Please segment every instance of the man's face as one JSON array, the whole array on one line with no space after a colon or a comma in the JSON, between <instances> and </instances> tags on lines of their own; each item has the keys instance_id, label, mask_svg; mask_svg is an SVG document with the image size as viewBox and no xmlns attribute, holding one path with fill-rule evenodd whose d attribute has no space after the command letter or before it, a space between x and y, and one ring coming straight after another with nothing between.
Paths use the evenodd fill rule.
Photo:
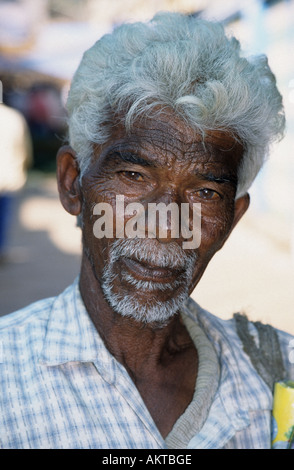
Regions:
<instances>
[{"instance_id":1,"label":"man's face","mask_svg":"<svg viewBox=\"0 0 294 470\"><path fill-rule=\"evenodd\" d=\"M232 137L222 132L212 132L207 135L204 143L201 135L169 112L159 117L146 119L136 123L128 135L120 124L105 145L96 148L93 160L82 180L83 217L83 238L84 250L90 261L94 275L101 285L105 297L113 310L122 315L133 317L140 321L165 323L176 312L200 279L209 261L226 239L235 222L235 199L238 169L242 155L242 147L236 143ZM177 204L180 210L183 203L192 207L194 203L201 203L201 243L197 249L183 249L184 237L180 231L177 238L172 238L172 221L167 219L167 232L163 238L156 227L152 235L147 231L148 219L148 208L150 203ZM121 217L115 215L117 196L123 197L125 207L132 202L140 203L146 210L146 230L144 238L116 238L116 228L125 226L132 215L124 215L123 224ZM113 237L97 239L92 231L97 216L93 215L93 207L99 203L107 203L113 210ZM188 226L192 226L192 209Z\"/></svg>"}]
</instances>

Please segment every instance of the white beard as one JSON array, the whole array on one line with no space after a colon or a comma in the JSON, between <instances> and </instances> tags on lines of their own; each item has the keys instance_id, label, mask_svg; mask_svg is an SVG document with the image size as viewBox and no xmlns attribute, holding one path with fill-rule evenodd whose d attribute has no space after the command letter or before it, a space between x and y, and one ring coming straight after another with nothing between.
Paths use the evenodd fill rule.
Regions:
<instances>
[{"instance_id":1,"label":"white beard","mask_svg":"<svg viewBox=\"0 0 294 470\"><path fill-rule=\"evenodd\" d=\"M189 295L189 288L197 256L195 252L188 254L175 243L163 244L147 239L135 239L117 239L113 244L110 251L110 257L108 265L103 269L101 286L105 297L114 311L122 316L132 318L140 322L147 323L155 323L164 326L170 318L178 312L181 306L187 299ZM141 291L154 293L149 302L143 302L136 299L136 291L132 294L124 293L122 288L120 293L115 293L114 284L114 279L118 276L115 272L114 267L115 262L123 257L132 258L142 262L154 264L159 267L183 270L183 272L173 283L164 283L138 280L129 273L125 271L120 271L120 276L121 280L132 285L137 292ZM156 291L171 291L170 298L166 301L161 301L156 298ZM173 292L177 289L177 293Z\"/></svg>"}]
</instances>

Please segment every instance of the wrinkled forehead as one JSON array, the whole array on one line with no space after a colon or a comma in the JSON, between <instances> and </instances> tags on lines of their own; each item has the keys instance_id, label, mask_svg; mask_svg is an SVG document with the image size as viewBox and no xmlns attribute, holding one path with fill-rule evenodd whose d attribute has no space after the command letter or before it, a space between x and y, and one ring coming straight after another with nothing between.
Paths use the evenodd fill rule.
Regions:
<instances>
[{"instance_id":1,"label":"wrinkled forehead","mask_svg":"<svg viewBox=\"0 0 294 470\"><path fill-rule=\"evenodd\" d=\"M164 158L167 160L170 158L179 162L197 158L198 159L216 158L218 161L220 156L226 160L232 161L233 166L239 166L243 153L243 148L236 138L233 133L227 130L207 130L203 132L198 129L192 128L187 121L175 114L174 111L166 110L158 110L150 116L141 116L134 120L129 129L127 130L122 119L116 121L112 129L111 136L104 148L109 150L112 146L117 150L129 150L141 152L148 154L154 158ZM100 148L100 154L103 153L103 148Z\"/></svg>"},{"instance_id":2,"label":"wrinkled forehead","mask_svg":"<svg viewBox=\"0 0 294 470\"><path fill-rule=\"evenodd\" d=\"M183 118L177 115L173 110L165 110L157 112L153 115L146 117L134 122L132 129L135 132L141 128L142 131L152 131L161 131L167 134L167 138L174 138L180 141L184 144L188 146L199 142L205 144L210 144L220 149L229 150L238 144L238 140L234 134L228 130L224 129L210 130L208 129L204 131L198 128L194 128Z\"/></svg>"}]
</instances>

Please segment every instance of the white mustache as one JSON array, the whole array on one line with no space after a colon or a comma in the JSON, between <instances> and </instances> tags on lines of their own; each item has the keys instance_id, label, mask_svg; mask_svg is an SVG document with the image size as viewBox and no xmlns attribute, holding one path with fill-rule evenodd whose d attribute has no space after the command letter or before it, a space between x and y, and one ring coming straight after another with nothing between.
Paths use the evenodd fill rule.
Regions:
<instances>
[{"instance_id":1,"label":"white mustache","mask_svg":"<svg viewBox=\"0 0 294 470\"><path fill-rule=\"evenodd\" d=\"M113 310L123 316L133 318L138 321L145 323L149 323L156 322L162 326L177 312L188 297L189 293L188 291L197 257L195 252L187 252L174 242L167 244L162 244L156 240L132 238L133 239L116 239L110 249L109 256L109 261L104 267L102 279L102 287L104 295ZM157 267L177 269L181 271L177 277L170 283L163 283L136 279L131 273L126 272L122 269L118 274L114 268L114 262L122 257L126 257L150 264ZM134 292L131 293L122 289L117 292L113 282L119 278L127 282L134 287ZM151 295L150 301L143 302L136 298L138 290L147 292ZM159 290L164 291L170 291L170 296L166 301L162 301L153 295Z\"/></svg>"},{"instance_id":2,"label":"white mustache","mask_svg":"<svg viewBox=\"0 0 294 470\"><path fill-rule=\"evenodd\" d=\"M139 261L151 264L157 267L184 270L191 263L196 261L197 256L195 252L188 252L184 250L175 242L171 242L167 244L163 244L155 240L132 238L127 238L125 239L116 239L113 244L110 250L110 262L114 262L120 258L123 257L131 258Z\"/></svg>"}]
</instances>

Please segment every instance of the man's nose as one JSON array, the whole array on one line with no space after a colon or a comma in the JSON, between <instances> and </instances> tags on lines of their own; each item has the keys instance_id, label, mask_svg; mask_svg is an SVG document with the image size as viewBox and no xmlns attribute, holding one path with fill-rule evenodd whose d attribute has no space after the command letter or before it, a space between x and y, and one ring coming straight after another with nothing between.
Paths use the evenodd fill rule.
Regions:
<instances>
[{"instance_id":1,"label":"man's nose","mask_svg":"<svg viewBox=\"0 0 294 470\"><path fill-rule=\"evenodd\" d=\"M180 224L181 212L181 203L182 201L179 192L173 188L169 188L159 193L159 192L148 202L147 215L148 237L154 238L163 243L169 243L172 241L181 242L181 228Z\"/></svg>"}]
</instances>

